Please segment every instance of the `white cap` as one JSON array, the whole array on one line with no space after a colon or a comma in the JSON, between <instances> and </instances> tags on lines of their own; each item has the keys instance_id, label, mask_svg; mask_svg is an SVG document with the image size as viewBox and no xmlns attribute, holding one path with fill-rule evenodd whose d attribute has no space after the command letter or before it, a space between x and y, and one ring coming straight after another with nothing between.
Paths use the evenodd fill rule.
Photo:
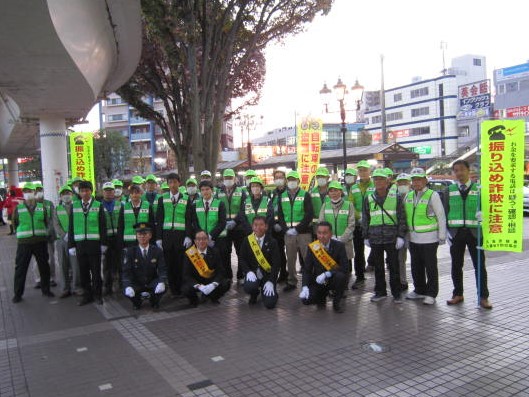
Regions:
<instances>
[{"instance_id":1,"label":"white cap","mask_svg":"<svg viewBox=\"0 0 529 397\"><path fill-rule=\"evenodd\" d=\"M210 176L211 178L211 172L207 170L203 170L200 175L201 176Z\"/></svg>"},{"instance_id":2,"label":"white cap","mask_svg":"<svg viewBox=\"0 0 529 397\"><path fill-rule=\"evenodd\" d=\"M411 170L410 175L411 178L416 177L426 177L426 173L424 169L422 168L415 168Z\"/></svg>"},{"instance_id":3,"label":"white cap","mask_svg":"<svg viewBox=\"0 0 529 397\"><path fill-rule=\"evenodd\" d=\"M402 173L398 175L396 179L397 181L402 180L409 180L407 181L411 180L410 174L409 176L407 173Z\"/></svg>"},{"instance_id":4,"label":"white cap","mask_svg":"<svg viewBox=\"0 0 529 397\"><path fill-rule=\"evenodd\" d=\"M108 189L113 189L114 191L115 187L114 184L111 182L105 182L102 187L103 190Z\"/></svg>"}]
</instances>

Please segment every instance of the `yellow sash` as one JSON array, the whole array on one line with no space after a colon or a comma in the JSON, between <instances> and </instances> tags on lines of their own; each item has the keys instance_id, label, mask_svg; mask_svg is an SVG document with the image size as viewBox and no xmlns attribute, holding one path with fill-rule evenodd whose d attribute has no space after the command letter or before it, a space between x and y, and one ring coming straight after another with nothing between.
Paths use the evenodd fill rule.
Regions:
<instances>
[{"instance_id":1,"label":"yellow sash","mask_svg":"<svg viewBox=\"0 0 529 397\"><path fill-rule=\"evenodd\" d=\"M197 248L193 245L188 249L185 252L191 262L202 278L210 278L214 274L215 270L210 269L207 264L205 260L200 253Z\"/></svg>"},{"instance_id":2,"label":"yellow sash","mask_svg":"<svg viewBox=\"0 0 529 397\"><path fill-rule=\"evenodd\" d=\"M314 255L320 264L328 271L332 270L338 266L337 262L332 258L324 248L322 244L317 240L308 245Z\"/></svg>"},{"instance_id":3,"label":"yellow sash","mask_svg":"<svg viewBox=\"0 0 529 397\"><path fill-rule=\"evenodd\" d=\"M248 241L257 261L262 268L267 272L271 272L271 266L265 257L260 247L254 234L253 233L248 236Z\"/></svg>"}]
</instances>

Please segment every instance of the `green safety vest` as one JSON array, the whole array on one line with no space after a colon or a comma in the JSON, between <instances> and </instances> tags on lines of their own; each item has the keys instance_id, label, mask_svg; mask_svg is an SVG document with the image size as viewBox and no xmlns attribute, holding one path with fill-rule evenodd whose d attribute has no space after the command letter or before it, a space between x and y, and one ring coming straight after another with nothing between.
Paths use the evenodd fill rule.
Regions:
<instances>
[{"instance_id":1,"label":"green safety vest","mask_svg":"<svg viewBox=\"0 0 529 397\"><path fill-rule=\"evenodd\" d=\"M162 196L163 198L163 202L164 216L162 228L164 230L176 230L185 231L186 217L186 210L188 203L189 198L187 194L180 193L178 200L174 206L172 201L170 193L166 193Z\"/></svg>"},{"instance_id":2,"label":"green safety vest","mask_svg":"<svg viewBox=\"0 0 529 397\"><path fill-rule=\"evenodd\" d=\"M237 186L233 191L232 196L228 199L227 194L223 191L219 190L216 194L217 199L221 200L225 204L227 220L233 220L238 214L240 209L242 198L243 192L243 188Z\"/></svg>"},{"instance_id":3,"label":"green safety vest","mask_svg":"<svg viewBox=\"0 0 529 397\"><path fill-rule=\"evenodd\" d=\"M134 227L135 223L145 223L149 222L149 218L150 202L142 200L140 204L140 208L137 216L135 215L132 204L130 201L124 204L124 210L123 212L124 216L123 239L124 242L136 242L136 233Z\"/></svg>"},{"instance_id":4,"label":"green safety vest","mask_svg":"<svg viewBox=\"0 0 529 397\"><path fill-rule=\"evenodd\" d=\"M59 204L56 208L56 212L59 223L60 226L63 232L68 233L69 227L69 214L66 208L63 204Z\"/></svg>"},{"instance_id":5,"label":"green safety vest","mask_svg":"<svg viewBox=\"0 0 529 397\"><path fill-rule=\"evenodd\" d=\"M383 203L383 207L380 206L375 199L373 194L368 194L368 199L370 215L370 221L369 226L396 225L397 223L397 195L388 191L388 193Z\"/></svg>"},{"instance_id":6,"label":"green safety vest","mask_svg":"<svg viewBox=\"0 0 529 397\"><path fill-rule=\"evenodd\" d=\"M398 184L394 183L390 186L389 191L390 192L398 195L398 190L397 185Z\"/></svg>"},{"instance_id":7,"label":"green safety vest","mask_svg":"<svg viewBox=\"0 0 529 397\"><path fill-rule=\"evenodd\" d=\"M438 222L436 216L430 217L428 215L428 204L434 191L428 188L423 194L417 203L417 205L414 204L414 199L416 192L412 190L405 196L404 203L408 228L412 231L417 233L430 232L438 230Z\"/></svg>"},{"instance_id":8,"label":"green safety vest","mask_svg":"<svg viewBox=\"0 0 529 397\"><path fill-rule=\"evenodd\" d=\"M206 233L210 234L212 230L216 227L219 221L219 215L220 199L214 198L211 203L208 212L206 213L203 199L197 200L195 204L197 217L200 229L204 230ZM225 237L227 234L226 227L221 233L218 237Z\"/></svg>"},{"instance_id":9,"label":"green safety vest","mask_svg":"<svg viewBox=\"0 0 529 397\"><path fill-rule=\"evenodd\" d=\"M49 221L51 219L53 204L50 200L45 199L44 198L42 202L43 204L43 205L46 210L46 215L48 218Z\"/></svg>"},{"instance_id":10,"label":"green safety vest","mask_svg":"<svg viewBox=\"0 0 529 397\"><path fill-rule=\"evenodd\" d=\"M318 187L316 187L311 190L310 194L311 196L314 214L313 219L313 223L317 224L321 208L325 202L326 203L330 200L327 193L326 193L324 198L322 202L320 193Z\"/></svg>"},{"instance_id":11,"label":"green safety vest","mask_svg":"<svg viewBox=\"0 0 529 397\"><path fill-rule=\"evenodd\" d=\"M158 201L161 196L161 195L157 193L153 202L151 205L153 209L154 214L158 213L157 212L158 205ZM142 201L146 201L148 202L146 197L146 193L144 193L141 198Z\"/></svg>"},{"instance_id":12,"label":"green safety vest","mask_svg":"<svg viewBox=\"0 0 529 397\"><path fill-rule=\"evenodd\" d=\"M24 202L17 206L19 221L16 232L17 239L24 239L34 237L47 237L47 229L45 221L45 215L44 213L45 209L42 203L37 202L32 214Z\"/></svg>"},{"instance_id":13,"label":"green safety vest","mask_svg":"<svg viewBox=\"0 0 529 397\"><path fill-rule=\"evenodd\" d=\"M115 236L117 232L118 223L119 215L121 209L122 203L119 201L115 200L114 208L112 212L113 213L109 213L103 205L105 215L106 223L107 236L110 237Z\"/></svg>"},{"instance_id":14,"label":"green safety vest","mask_svg":"<svg viewBox=\"0 0 529 397\"><path fill-rule=\"evenodd\" d=\"M88 240L96 241L100 239L99 218L99 214L101 203L92 198L91 206L86 214L83 212L82 199L73 203L73 217L74 241L77 242Z\"/></svg>"},{"instance_id":15,"label":"green safety vest","mask_svg":"<svg viewBox=\"0 0 529 397\"><path fill-rule=\"evenodd\" d=\"M355 210L356 219L359 219L362 212L362 208L364 200L366 195L373 193L375 189L373 181L370 181L369 185L364 193L361 191L359 182L355 183L351 188L350 194L352 195L354 204Z\"/></svg>"},{"instance_id":16,"label":"green safety vest","mask_svg":"<svg viewBox=\"0 0 529 397\"><path fill-rule=\"evenodd\" d=\"M478 222L476 218L476 213L478 209L479 199L479 195L478 186L474 183L471 184L468 194L464 201L459 190L458 183L450 184L448 191L449 195L449 211L447 215L448 226L452 228L464 227L471 228L478 228Z\"/></svg>"},{"instance_id":17,"label":"green safety vest","mask_svg":"<svg viewBox=\"0 0 529 397\"><path fill-rule=\"evenodd\" d=\"M348 201L354 204L353 185L351 185L348 189L347 185L344 185L345 195L346 196Z\"/></svg>"},{"instance_id":18,"label":"green safety vest","mask_svg":"<svg viewBox=\"0 0 529 397\"><path fill-rule=\"evenodd\" d=\"M290 198L286 189L281 195L281 205L284 217L285 222L288 228L295 227L303 220L304 216L304 200L306 192L300 188L294 198L293 204L290 202Z\"/></svg>"},{"instance_id":19,"label":"green safety vest","mask_svg":"<svg viewBox=\"0 0 529 397\"><path fill-rule=\"evenodd\" d=\"M272 199L272 203L274 215L274 218L277 222L278 218L278 210L279 204L280 194L274 194L275 192L275 190L271 192Z\"/></svg>"},{"instance_id":20,"label":"green safety vest","mask_svg":"<svg viewBox=\"0 0 529 397\"><path fill-rule=\"evenodd\" d=\"M266 217L269 203L268 196L262 195L257 211L255 211L252 203L252 199L249 195L246 199L245 204L245 214L249 224L252 225L254 218L258 215Z\"/></svg>"},{"instance_id":21,"label":"green safety vest","mask_svg":"<svg viewBox=\"0 0 529 397\"><path fill-rule=\"evenodd\" d=\"M324 220L332 225L333 225L333 234L337 237L341 237L344 233L348 225L348 221L350 206L353 204L346 200L343 200L342 204L336 215L335 214L330 199L325 203L324 212Z\"/></svg>"}]
</instances>

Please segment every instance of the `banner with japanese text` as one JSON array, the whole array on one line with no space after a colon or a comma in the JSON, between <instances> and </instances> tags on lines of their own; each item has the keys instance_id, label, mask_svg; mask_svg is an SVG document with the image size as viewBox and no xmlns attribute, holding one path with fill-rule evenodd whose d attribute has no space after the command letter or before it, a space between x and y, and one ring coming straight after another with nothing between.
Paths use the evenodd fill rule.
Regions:
<instances>
[{"instance_id":1,"label":"banner with japanese text","mask_svg":"<svg viewBox=\"0 0 529 397\"><path fill-rule=\"evenodd\" d=\"M481 122L481 193L483 241L483 249L491 251L501 251L522 252L523 234L523 193L524 171L525 131L525 120L491 120Z\"/></svg>"},{"instance_id":2,"label":"banner with japanese text","mask_svg":"<svg viewBox=\"0 0 529 397\"><path fill-rule=\"evenodd\" d=\"M71 167L71 174L72 178L78 177L91 182L95 192L95 169L93 147L93 133L85 132L74 132L69 135Z\"/></svg>"},{"instance_id":3,"label":"banner with japanese text","mask_svg":"<svg viewBox=\"0 0 529 397\"><path fill-rule=\"evenodd\" d=\"M300 174L301 180L300 184L302 189L307 190L314 175L320 163L321 145L321 138L323 126L323 123L321 119L309 118L304 118L297 126L297 167Z\"/></svg>"}]
</instances>

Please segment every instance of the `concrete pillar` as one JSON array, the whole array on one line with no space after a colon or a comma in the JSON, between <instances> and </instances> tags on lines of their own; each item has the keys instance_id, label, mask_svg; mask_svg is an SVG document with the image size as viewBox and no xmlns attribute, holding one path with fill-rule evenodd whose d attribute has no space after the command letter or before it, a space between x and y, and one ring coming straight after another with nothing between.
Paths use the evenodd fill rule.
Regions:
<instances>
[{"instance_id":1,"label":"concrete pillar","mask_svg":"<svg viewBox=\"0 0 529 397\"><path fill-rule=\"evenodd\" d=\"M58 201L58 189L67 182L68 173L66 127L64 118L54 117L42 117L40 120L40 137L41 157L43 178L44 194L45 198L51 200L55 205Z\"/></svg>"},{"instance_id":2,"label":"concrete pillar","mask_svg":"<svg viewBox=\"0 0 529 397\"><path fill-rule=\"evenodd\" d=\"M18 158L14 157L9 157L8 160L7 168L8 178L8 187L10 186L14 186L18 187L19 183L18 164Z\"/></svg>"}]
</instances>

